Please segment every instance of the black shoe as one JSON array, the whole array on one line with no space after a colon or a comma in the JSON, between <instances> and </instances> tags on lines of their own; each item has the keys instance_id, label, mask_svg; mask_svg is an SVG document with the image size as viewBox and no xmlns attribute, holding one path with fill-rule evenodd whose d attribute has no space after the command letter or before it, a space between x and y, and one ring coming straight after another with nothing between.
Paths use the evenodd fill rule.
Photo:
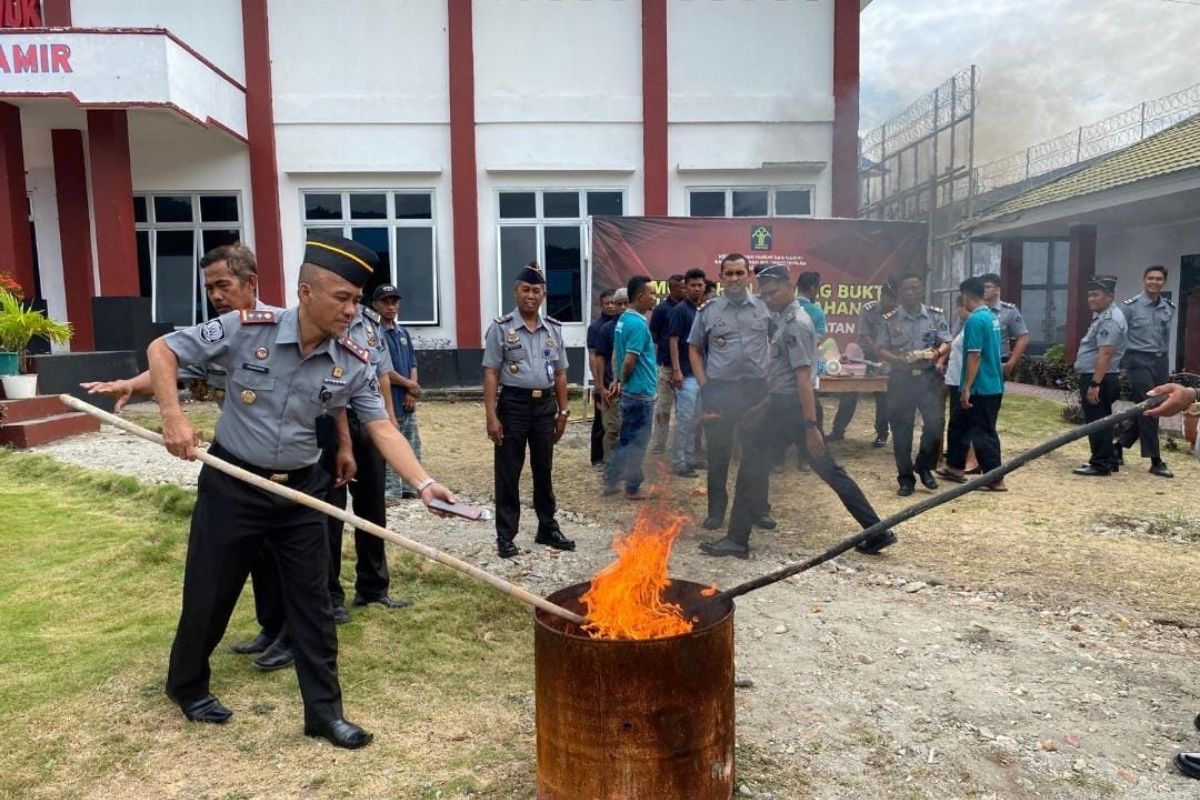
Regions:
<instances>
[{"instance_id":1,"label":"black shoe","mask_svg":"<svg viewBox=\"0 0 1200 800\"><path fill-rule=\"evenodd\" d=\"M347 749L357 749L365 746L372 741L373 735L356 725L340 718L328 722L306 723L304 729L304 735L311 737L320 737L325 739L335 746Z\"/></svg>"},{"instance_id":2,"label":"black shoe","mask_svg":"<svg viewBox=\"0 0 1200 800\"><path fill-rule=\"evenodd\" d=\"M872 447L876 448L880 448L886 446L888 439L888 434L877 434L877 435L872 443Z\"/></svg>"},{"instance_id":3,"label":"black shoe","mask_svg":"<svg viewBox=\"0 0 1200 800\"><path fill-rule=\"evenodd\" d=\"M703 542L699 545L701 552L709 556L720 557L732 556L741 559L748 559L749 555L749 547L739 544L731 540L727 536L712 542Z\"/></svg>"},{"instance_id":4,"label":"black shoe","mask_svg":"<svg viewBox=\"0 0 1200 800\"><path fill-rule=\"evenodd\" d=\"M498 542L498 554L500 558L507 559L515 557L521 554L521 550L512 542Z\"/></svg>"},{"instance_id":5,"label":"black shoe","mask_svg":"<svg viewBox=\"0 0 1200 800\"><path fill-rule=\"evenodd\" d=\"M856 545L855 549L861 553L871 555L877 554L885 548L897 543L898 539L894 533L890 531L886 531L873 537L865 542Z\"/></svg>"},{"instance_id":6,"label":"black shoe","mask_svg":"<svg viewBox=\"0 0 1200 800\"><path fill-rule=\"evenodd\" d=\"M387 595L376 598L367 599L357 594L353 601L353 606L360 607L375 604L391 609L407 608L413 605L413 601L408 599L402 599L398 600L391 598Z\"/></svg>"},{"instance_id":7,"label":"black shoe","mask_svg":"<svg viewBox=\"0 0 1200 800\"><path fill-rule=\"evenodd\" d=\"M289 642L282 635L258 658L253 661L253 666L260 671L272 671L289 667L294 661L294 655Z\"/></svg>"},{"instance_id":8,"label":"black shoe","mask_svg":"<svg viewBox=\"0 0 1200 800\"><path fill-rule=\"evenodd\" d=\"M897 491L897 494L902 497L910 496L914 493L915 487L915 480L911 478L905 479L901 479L899 482L899 487Z\"/></svg>"},{"instance_id":9,"label":"black shoe","mask_svg":"<svg viewBox=\"0 0 1200 800\"><path fill-rule=\"evenodd\" d=\"M224 724L231 718L232 712L224 706L212 695L210 694L201 699L184 703L179 703L182 712L187 719L192 722L219 724Z\"/></svg>"},{"instance_id":10,"label":"black shoe","mask_svg":"<svg viewBox=\"0 0 1200 800\"><path fill-rule=\"evenodd\" d=\"M242 655L257 654L266 651L274 641L276 637L269 636L265 631L260 630L259 634L250 640L235 644L230 647L231 652Z\"/></svg>"},{"instance_id":11,"label":"black shoe","mask_svg":"<svg viewBox=\"0 0 1200 800\"><path fill-rule=\"evenodd\" d=\"M1163 461L1159 461L1154 463L1153 462L1149 470L1149 474L1164 478L1173 478L1174 474Z\"/></svg>"},{"instance_id":12,"label":"black shoe","mask_svg":"<svg viewBox=\"0 0 1200 800\"><path fill-rule=\"evenodd\" d=\"M689 478L697 478L698 476L694 469L688 468L686 469L677 469L673 470L673 474L678 477Z\"/></svg>"},{"instance_id":13,"label":"black shoe","mask_svg":"<svg viewBox=\"0 0 1200 800\"><path fill-rule=\"evenodd\" d=\"M829 435L825 437L825 442L828 443L843 441L845 437L844 431L832 430Z\"/></svg>"},{"instance_id":14,"label":"black shoe","mask_svg":"<svg viewBox=\"0 0 1200 800\"><path fill-rule=\"evenodd\" d=\"M333 606L333 619L336 625L341 625L351 622L351 617L343 604L340 603Z\"/></svg>"},{"instance_id":15,"label":"black shoe","mask_svg":"<svg viewBox=\"0 0 1200 800\"><path fill-rule=\"evenodd\" d=\"M707 530L719 530L724 524L724 520L723 516L708 516L702 523L702 527Z\"/></svg>"},{"instance_id":16,"label":"black shoe","mask_svg":"<svg viewBox=\"0 0 1200 800\"><path fill-rule=\"evenodd\" d=\"M755 521L754 526L764 530L774 530L777 526L777 522L769 516L765 515Z\"/></svg>"},{"instance_id":17,"label":"black shoe","mask_svg":"<svg viewBox=\"0 0 1200 800\"><path fill-rule=\"evenodd\" d=\"M566 538L560 530L554 530L546 533L539 533L535 538L535 543L551 547L551 548L564 551L573 551L577 547L574 541Z\"/></svg>"},{"instance_id":18,"label":"black shoe","mask_svg":"<svg viewBox=\"0 0 1200 800\"><path fill-rule=\"evenodd\" d=\"M1174 759L1174 763L1177 769L1185 776L1195 779L1200 779L1200 752L1179 752Z\"/></svg>"},{"instance_id":19,"label":"black shoe","mask_svg":"<svg viewBox=\"0 0 1200 800\"><path fill-rule=\"evenodd\" d=\"M1106 476L1110 475L1110 471L1098 469L1089 464L1072 470L1073 474L1083 476L1091 476L1093 477Z\"/></svg>"},{"instance_id":20,"label":"black shoe","mask_svg":"<svg viewBox=\"0 0 1200 800\"><path fill-rule=\"evenodd\" d=\"M927 469L917 471L918 478L923 486L931 491L938 489L938 484L931 471Z\"/></svg>"}]
</instances>

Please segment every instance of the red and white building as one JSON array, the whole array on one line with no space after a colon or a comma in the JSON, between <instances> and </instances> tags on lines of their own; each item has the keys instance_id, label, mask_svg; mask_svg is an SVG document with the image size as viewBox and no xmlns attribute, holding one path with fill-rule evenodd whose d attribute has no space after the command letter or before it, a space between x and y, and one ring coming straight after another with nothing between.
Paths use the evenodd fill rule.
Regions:
<instances>
[{"instance_id":1,"label":"red and white building","mask_svg":"<svg viewBox=\"0 0 1200 800\"><path fill-rule=\"evenodd\" d=\"M263 299L283 305L293 297L306 229L335 228L378 249L405 297L403 314L423 347L477 350L489 320L508 306L509 275L533 258L548 268L549 312L564 321L569 345L583 345L589 216L603 214L856 216L859 0L209 0L0 0L0 267L37 292L53 316L76 324L74 351L113 347L114 326L188 325L207 316L197 258L211 246L240 238L258 253Z\"/></svg>"}]
</instances>

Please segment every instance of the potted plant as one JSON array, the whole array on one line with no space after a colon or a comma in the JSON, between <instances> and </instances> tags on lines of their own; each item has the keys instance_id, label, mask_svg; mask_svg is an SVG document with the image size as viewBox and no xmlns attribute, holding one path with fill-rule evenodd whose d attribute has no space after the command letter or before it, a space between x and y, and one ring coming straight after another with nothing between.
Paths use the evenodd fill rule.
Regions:
<instances>
[{"instance_id":1,"label":"potted plant","mask_svg":"<svg viewBox=\"0 0 1200 800\"><path fill-rule=\"evenodd\" d=\"M36 396L37 374L20 374L28 365L27 345L35 337L45 337L55 344L66 344L71 339L71 328L69 324L49 319L42 313L22 304L20 299L14 292L0 287L0 352L11 354L16 357L7 359L10 363L15 360L17 368L0 376L6 397L10 399L19 399Z\"/></svg>"}]
</instances>

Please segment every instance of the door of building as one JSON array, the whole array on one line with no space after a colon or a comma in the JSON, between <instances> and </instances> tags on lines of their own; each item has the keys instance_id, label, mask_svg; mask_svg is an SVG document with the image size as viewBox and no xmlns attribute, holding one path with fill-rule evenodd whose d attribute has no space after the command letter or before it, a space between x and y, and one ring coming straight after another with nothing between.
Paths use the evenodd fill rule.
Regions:
<instances>
[{"instance_id":1,"label":"door of building","mask_svg":"<svg viewBox=\"0 0 1200 800\"><path fill-rule=\"evenodd\" d=\"M1182 255L1180 266L1180 282L1178 295L1176 353L1175 371L1200 372L1200 254Z\"/></svg>"}]
</instances>

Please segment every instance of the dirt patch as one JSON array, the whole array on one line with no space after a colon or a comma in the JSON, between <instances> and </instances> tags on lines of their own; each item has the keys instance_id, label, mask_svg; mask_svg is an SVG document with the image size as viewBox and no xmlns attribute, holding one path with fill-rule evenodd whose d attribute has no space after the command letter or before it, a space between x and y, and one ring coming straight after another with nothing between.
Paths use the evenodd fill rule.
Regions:
<instances>
[{"instance_id":1,"label":"dirt patch","mask_svg":"<svg viewBox=\"0 0 1200 800\"><path fill-rule=\"evenodd\" d=\"M1092 529L1097 534L1107 536L1126 536L1143 537L1192 544L1200 543L1200 517L1191 517L1175 515L1154 515L1108 514L1101 517L1094 525Z\"/></svg>"}]
</instances>

